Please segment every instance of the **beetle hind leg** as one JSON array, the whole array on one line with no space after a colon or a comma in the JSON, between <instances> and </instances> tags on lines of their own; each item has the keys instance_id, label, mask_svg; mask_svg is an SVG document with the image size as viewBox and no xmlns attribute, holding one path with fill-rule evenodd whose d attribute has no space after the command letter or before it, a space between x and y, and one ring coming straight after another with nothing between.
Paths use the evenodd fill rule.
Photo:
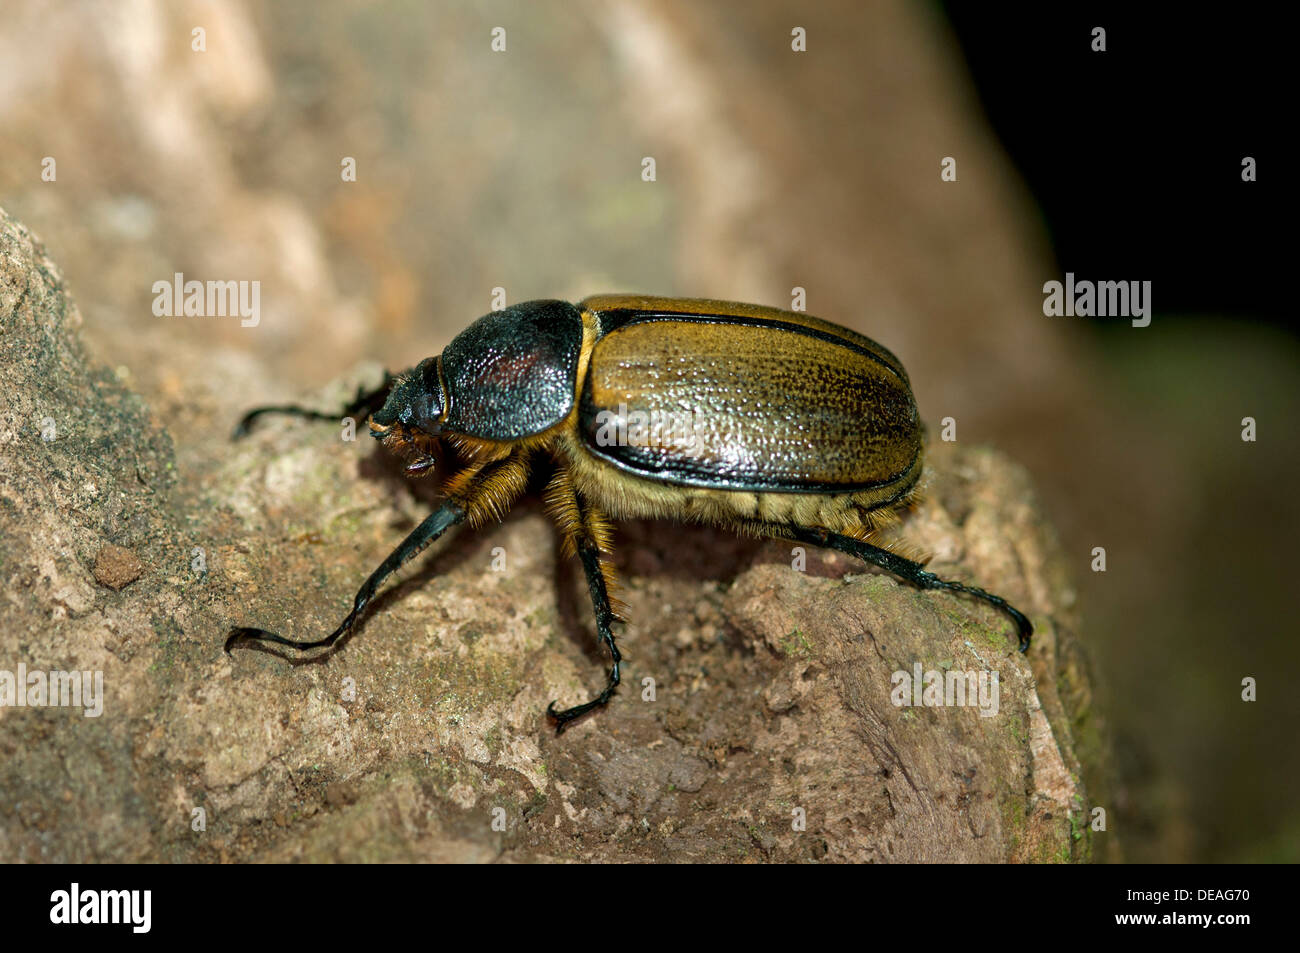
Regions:
<instances>
[{"instance_id":1,"label":"beetle hind leg","mask_svg":"<svg viewBox=\"0 0 1300 953\"><path fill-rule=\"evenodd\" d=\"M1007 614L1017 626L1019 651L1023 653L1028 650L1034 628L1027 617L1003 598L974 586L945 580L928 571L919 563L860 539L821 528L786 525L769 525L767 533L827 548L831 548L875 565L922 589L940 589L970 595L991 605Z\"/></svg>"},{"instance_id":2,"label":"beetle hind leg","mask_svg":"<svg viewBox=\"0 0 1300 953\"><path fill-rule=\"evenodd\" d=\"M267 414L275 413L315 420L336 421L343 417L362 415L366 418L382 407L396 379L394 375L386 370L382 385L368 392L364 387L359 388L356 397L338 413L328 413L298 405L269 405L252 408L242 417L232 433L232 439L238 439L248 435L256 419Z\"/></svg>"},{"instance_id":3,"label":"beetle hind leg","mask_svg":"<svg viewBox=\"0 0 1300 953\"><path fill-rule=\"evenodd\" d=\"M613 623L625 621L619 613L623 605L609 594L616 586L611 564L601 555L610 551L610 527L604 516L576 492L567 470L561 467L546 491L547 508L562 532L562 552L567 557L576 554L582 563L593 605L598 637L609 650L612 661L604 690L589 702L558 711L554 700L548 705L547 714L555 723L557 734L563 732L573 720L607 703L620 683L620 666L622 658L612 631Z\"/></svg>"}]
</instances>

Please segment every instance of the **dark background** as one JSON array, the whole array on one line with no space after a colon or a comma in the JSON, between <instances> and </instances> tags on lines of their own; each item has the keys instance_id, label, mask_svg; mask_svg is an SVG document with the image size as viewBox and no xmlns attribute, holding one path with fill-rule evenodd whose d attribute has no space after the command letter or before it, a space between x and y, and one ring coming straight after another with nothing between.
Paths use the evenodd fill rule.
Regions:
<instances>
[{"instance_id":1,"label":"dark background","mask_svg":"<svg viewBox=\"0 0 1300 953\"><path fill-rule=\"evenodd\" d=\"M1288 108L1282 97L1285 29L1274 7L1236 6L1202 17L1166 4L1019 4L995 17L978 3L949 2L941 5L959 40L988 120L1040 205L1057 261L1078 277L1139 275L1154 282L1156 304L1164 314L1219 312L1294 327L1285 305L1285 261L1292 256L1281 223L1282 156L1274 150ZM1257 159L1257 182L1240 181L1241 160L1246 154ZM1092 28L1106 28L1106 53L1091 50Z\"/></svg>"},{"instance_id":2,"label":"dark background","mask_svg":"<svg viewBox=\"0 0 1300 953\"><path fill-rule=\"evenodd\" d=\"M1059 269L1083 278L1151 279L1158 339L1137 347L1125 322L1087 318L1104 364L1127 399L1142 402L1149 426L1183 449L1194 472L1170 473L1183 486L1202 482L1201 519L1190 523L1181 553L1148 544L1150 600L1140 609L1141 587L1126 598L1135 612L1096 633L1112 691L1120 764L1130 781L1141 778L1193 809L1186 844L1193 856L1218 860L1296 859L1297 820L1264 776L1274 754L1279 772L1294 778L1295 753L1283 732L1232 718L1241 734L1231 740L1214 721L1185 714L1217 703L1198 696L1214 675L1247 658L1276 658L1294 627L1279 596L1289 589L1279 534L1295 527L1295 508L1280 499L1297 476L1290 450L1283 468L1244 466L1224 444L1204 445L1205 428L1230 407L1241 407L1275 386L1294 395L1296 314L1289 292L1295 257L1283 195L1285 160L1278 143L1291 106L1284 95L1287 32L1274 6L1233 6L1205 16L1167 5L1024 4L1011 15L992 16L979 3L943 3L988 120L1037 202ZM1181 575L1199 580L1173 599L1201 607L1201 623L1172 621L1198 612L1159 594L1158 578ZM1160 762L1177 763L1190 788L1178 795L1152 778ZM1288 411L1267 423L1273 438L1291 444L1295 419ZM1171 854L1142 842L1131 856L1165 861ZM1257 182L1241 181L1241 159L1255 157ZM1091 30L1106 28L1106 53L1091 50ZM1123 485L1099 490L1123 507ZM1151 660L1155 643L1162 643L1163 664ZM1273 752L1260 730L1282 742ZM1223 652L1205 651L1206 643L1220 641ZM1286 677L1271 666L1257 676ZM1165 627L1169 641L1150 635ZM1144 640L1145 649L1119 643Z\"/></svg>"}]
</instances>

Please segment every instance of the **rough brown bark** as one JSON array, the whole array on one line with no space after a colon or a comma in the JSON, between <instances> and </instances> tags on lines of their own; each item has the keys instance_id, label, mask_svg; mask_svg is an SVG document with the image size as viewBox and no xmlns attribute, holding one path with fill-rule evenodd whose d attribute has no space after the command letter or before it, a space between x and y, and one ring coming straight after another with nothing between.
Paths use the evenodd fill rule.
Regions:
<instances>
[{"instance_id":1,"label":"rough brown bark","mask_svg":"<svg viewBox=\"0 0 1300 953\"><path fill-rule=\"evenodd\" d=\"M620 640L629 658L624 687L610 708L556 738L541 716L548 700L584 700L603 678L580 573L559 561L555 537L535 502L523 506L502 525L442 541L382 597L360 630L326 661L296 664L262 651L221 652L229 624L261 624L300 638L332 629L362 578L428 509L428 488L413 488L368 440L346 443L333 425L271 421L239 445L185 446L179 473L171 436L139 398L86 356L76 334L81 318L43 249L22 226L0 212L0 541L0 578L8 624L0 630L0 669L103 671L106 700L99 719L65 708L0 708L0 858L35 861L390 860L1039 861L1088 859L1094 852L1087 816L1107 777L1101 734L1077 640L1072 588L1023 471L987 449L932 446L927 499L900 530L910 545L936 554L931 569L1003 594L1031 614L1039 630L1028 658L1016 654L1009 622L990 608L943 593L922 593L834 554L809 551L805 573L792 571L790 546L735 538L716 530L646 522L621 527L617 555L632 623ZM892 672L924 668L999 672L999 714L983 718L975 708L896 708L890 700ZM325 408L357 386L349 379L316 396ZM232 423L242 406L238 380L229 388ZM491 570L495 548L505 551L505 572ZM193 830L196 808L205 811L206 830ZM201 354L177 360L201 368Z\"/></svg>"}]
</instances>

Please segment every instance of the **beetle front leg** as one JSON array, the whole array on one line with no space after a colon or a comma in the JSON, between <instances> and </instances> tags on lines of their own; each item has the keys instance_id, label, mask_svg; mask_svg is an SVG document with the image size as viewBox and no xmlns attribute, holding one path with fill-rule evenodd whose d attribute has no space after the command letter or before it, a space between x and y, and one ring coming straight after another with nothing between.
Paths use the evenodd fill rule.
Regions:
<instances>
[{"instance_id":1,"label":"beetle front leg","mask_svg":"<svg viewBox=\"0 0 1300 953\"><path fill-rule=\"evenodd\" d=\"M612 661L605 688L598 696L583 704L557 711L554 700L547 706L547 714L556 724L557 734L562 733L573 720L607 703L620 683L620 667L622 658L612 631L613 624L622 620L612 607L610 593L612 570L602 558L602 551L608 551L608 526L603 515L579 495L573 487L567 472L561 469L547 491L547 505L564 534L564 555L576 554L582 563L593 606L598 637L609 650Z\"/></svg>"},{"instance_id":2,"label":"beetle front leg","mask_svg":"<svg viewBox=\"0 0 1300 953\"><path fill-rule=\"evenodd\" d=\"M232 433L232 439L242 438L250 432L253 423L258 417L271 413L280 413L315 420L337 421L343 417L369 416L382 407L397 377L386 370L383 382L378 388L367 392L364 388L359 388L356 397L337 414L327 413L298 405L270 405L253 408L243 416Z\"/></svg>"},{"instance_id":3,"label":"beetle front leg","mask_svg":"<svg viewBox=\"0 0 1300 953\"><path fill-rule=\"evenodd\" d=\"M330 646L352 627L373 598L380 586L402 565L440 537L445 531L466 517L466 510L457 501L449 501L420 523L367 579L354 597L352 609L335 630L323 638L313 641L297 641L288 639L263 629L243 627L232 629L225 643L225 651L229 653L233 645L241 641L264 641L284 645L301 650Z\"/></svg>"},{"instance_id":4,"label":"beetle front leg","mask_svg":"<svg viewBox=\"0 0 1300 953\"><path fill-rule=\"evenodd\" d=\"M1027 652L1033 631L1033 626L1025 615L1001 597L974 586L944 580L923 568L921 564L858 539L833 532L824 528L768 524L766 531L770 534L833 549L873 564L922 589L940 589L968 594L984 601L1006 613L1017 626L1020 652Z\"/></svg>"},{"instance_id":5,"label":"beetle front leg","mask_svg":"<svg viewBox=\"0 0 1300 953\"><path fill-rule=\"evenodd\" d=\"M313 641L294 641L260 628L233 628L224 645L228 654L233 645L241 641L266 641L302 650L330 646L353 626L383 583L399 568L439 538L447 529L467 519L473 527L481 525L488 519L504 515L526 486L528 473L528 454L517 450L501 460L481 465L460 475L451 482L446 502L417 526L368 578L355 595L352 609L335 630L324 638Z\"/></svg>"}]
</instances>

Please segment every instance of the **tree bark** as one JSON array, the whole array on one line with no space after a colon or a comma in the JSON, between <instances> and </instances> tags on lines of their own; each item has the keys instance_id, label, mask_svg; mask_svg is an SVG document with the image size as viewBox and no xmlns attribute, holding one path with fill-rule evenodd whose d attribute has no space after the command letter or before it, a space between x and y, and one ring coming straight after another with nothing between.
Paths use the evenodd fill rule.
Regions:
<instances>
[{"instance_id":1,"label":"tree bark","mask_svg":"<svg viewBox=\"0 0 1300 953\"><path fill-rule=\"evenodd\" d=\"M647 522L621 525L616 556L631 624L619 633L628 662L616 700L557 738L542 715L549 700L571 705L595 693L605 676L580 571L559 557L557 540L536 502L527 502L499 526L442 540L383 593L356 632L322 661L251 649L221 650L230 625L260 625L300 639L332 630L359 584L430 506L432 483L411 484L370 440L346 441L332 424L270 419L242 443L197 442L169 431L140 398L86 355L77 335L82 318L41 245L0 211L0 340L6 369L0 392L0 562L8 623L0 632L0 670L103 672L103 709L0 707L0 857L34 861L396 860L1073 861L1117 854L1112 835L1091 830L1093 808L1107 807L1108 758L1078 637L1078 612L1063 561L1022 470L990 450L939 443L930 448L926 499L898 529L907 546L935 554L930 569L1003 595L1031 616L1038 630L1028 657L1018 654L1010 621L984 604L942 592L922 592L834 553L808 550L801 572L789 544L742 539L716 529ZM998 675L997 705L897 705L897 681L924 672ZM371 366L314 396L321 407L342 406ZM173 356L183 375L211 374L198 347ZM223 379L233 425L251 381Z\"/></svg>"}]
</instances>

